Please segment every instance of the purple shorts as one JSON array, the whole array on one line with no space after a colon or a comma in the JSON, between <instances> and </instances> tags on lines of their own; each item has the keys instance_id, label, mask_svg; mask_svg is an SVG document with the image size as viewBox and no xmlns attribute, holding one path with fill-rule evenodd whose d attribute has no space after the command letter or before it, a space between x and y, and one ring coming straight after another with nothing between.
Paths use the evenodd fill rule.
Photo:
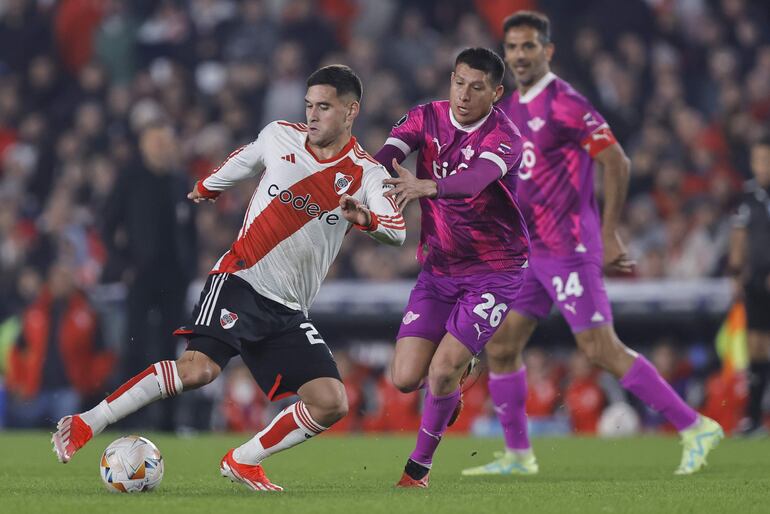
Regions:
<instances>
[{"instance_id":1,"label":"purple shorts","mask_svg":"<svg viewBox=\"0 0 770 514\"><path fill-rule=\"evenodd\" d=\"M522 286L517 297L511 305L511 309L527 317L541 319L547 317L555 303L574 333L612 323L612 315L610 305L604 285L601 260L580 255L566 257L530 257L529 266L525 271Z\"/></svg>"},{"instance_id":2,"label":"purple shorts","mask_svg":"<svg viewBox=\"0 0 770 514\"><path fill-rule=\"evenodd\" d=\"M458 277L437 276L425 271L421 272L411 293L398 334L398 339L405 337L420 337L439 344L446 333L450 333L475 355L479 354L497 329L507 313L522 284L523 270L513 272L477 274Z\"/></svg>"}]
</instances>

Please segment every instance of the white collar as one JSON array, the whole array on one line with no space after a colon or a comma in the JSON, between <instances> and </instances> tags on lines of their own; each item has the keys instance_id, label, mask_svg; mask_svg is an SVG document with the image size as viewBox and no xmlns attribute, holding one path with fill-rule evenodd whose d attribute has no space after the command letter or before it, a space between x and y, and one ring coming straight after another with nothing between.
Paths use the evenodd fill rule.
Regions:
<instances>
[{"instance_id":1,"label":"white collar","mask_svg":"<svg viewBox=\"0 0 770 514\"><path fill-rule=\"evenodd\" d=\"M491 108L489 112L481 119L472 124L468 125L463 125L458 122L455 118L451 109L451 105L449 105L449 114L450 120L453 126L458 129L468 133L474 132L476 130L486 121L493 111L494 107Z\"/></svg>"},{"instance_id":2,"label":"white collar","mask_svg":"<svg viewBox=\"0 0 770 514\"><path fill-rule=\"evenodd\" d=\"M540 94L551 82L557 78L557 77L554 73L549 71L524 94L519 97L519 103L524 104L528 103Z\"/></svg>"}]
</instances>

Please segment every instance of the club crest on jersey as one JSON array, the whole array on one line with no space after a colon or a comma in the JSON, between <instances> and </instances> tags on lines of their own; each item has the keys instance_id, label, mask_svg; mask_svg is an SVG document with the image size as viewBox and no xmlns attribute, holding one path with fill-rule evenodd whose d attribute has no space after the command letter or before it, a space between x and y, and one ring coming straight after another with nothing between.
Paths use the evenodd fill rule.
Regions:
<instances>
[{"instance_id":1,"label":"club crest on jersey","mask_svg":"<svg viewBox=\"0 0 770 514\"><path fill-rule=\"evenodd\" d=\"M541 118L540 117L536 117L532 119L527 121L527 124L532 131L537 132L545 125L545 121Z\"/></svg>"},{"instance_id":2,"label":"club crest on jersey","mask_svg":"<svg viewBox=\"0 0 770 514\"><path fill-rule=\"evenodd\" d=\"M473 156L475 153L474 149L472 148L470 144L469 145L462 149L461 148L461 152L465 160L470 160Z\"/></svg>"},{"instance_id":3,"label":"club crest on jersey","mask_svg":"<svg viewBox=\"0 0 770 514\"><path fill-rule=\"evenodd\" d=\"M239 318L237 314L229 311L222 307L220 315L220 323L223 329L230 329L235 325Z\"/></svg>"},{"instance_id":4,"label":"club crest on jersey","mask_svg":"<svg viewBox=\"0 0 770 514\"><path fill-rule=\"evenodd\" d=\"M353 177L349 175L346 175L340 172L337 172L334 179L334 184L335 192L339 195L341 195L347 191L350 187L353 181Z\"/></svg>"}]
</instances>

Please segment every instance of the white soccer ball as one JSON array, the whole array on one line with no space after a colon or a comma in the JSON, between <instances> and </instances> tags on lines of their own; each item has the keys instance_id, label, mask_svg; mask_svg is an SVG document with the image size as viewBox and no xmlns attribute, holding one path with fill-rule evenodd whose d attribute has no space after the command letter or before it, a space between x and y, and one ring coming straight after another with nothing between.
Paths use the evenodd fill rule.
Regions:
<instances>
[{"instance_id":1,"label":"white soccer ball","mask_svg":"<svg viewBox=\"0 0 770 514\"><path fill-rule=\"evenodd\" d=\"M639 433L641 425L639 417L633 407L624 402L615 402L604 410L599 420L597 430L600 437L612 438L633 436Z\"/></svg>"},{"instance_id":2,"label":"white soccer ball","mask_svg":"<svg viewBox=\"0 0 770 514\"><path fill-rule=\"evenodd\" d=\"M142 492L152 490L160 484L164 471L164 463L159 449L149 440L143 437L132 435L114 440L105 450L100 459L100 476L110 492Z\"/></svg>"}]
</instances>

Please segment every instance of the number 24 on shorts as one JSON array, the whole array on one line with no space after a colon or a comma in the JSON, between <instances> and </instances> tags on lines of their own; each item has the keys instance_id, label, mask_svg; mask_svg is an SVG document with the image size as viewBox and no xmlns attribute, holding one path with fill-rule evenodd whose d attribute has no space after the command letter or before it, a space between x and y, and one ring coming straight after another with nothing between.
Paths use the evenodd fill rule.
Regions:
<instances>
[{"instance_id":1,"label":"number 24 on shorts","mask_svg":"<svg viewBox=\"0 0 770 514\"><path fill-rule=\"evenodd\" d=\"M494 295L490 293L485 293L480 296L486 301L479 304L474 307L473 312L484 320L488 319L491 326L496 327L499 325L503 318L504 313L507 311L508 307L505 303L496 303L496 299Z\"/></svg>"},{"instance_id":2,"label":"number 24 on shorts","mask_svg":"<svg viewBox=\"0 0 770 514\"><path fill-rule=\"evenodd\" d=\"M556 293L556 297L557 301L561 302L566 300L568 296L581 297L584 291L583 287L580 282L579 276L577 270L569 273L566 282L559 276L554 276L552 279L552 283Z\"/></svg>"}]
</instances>

